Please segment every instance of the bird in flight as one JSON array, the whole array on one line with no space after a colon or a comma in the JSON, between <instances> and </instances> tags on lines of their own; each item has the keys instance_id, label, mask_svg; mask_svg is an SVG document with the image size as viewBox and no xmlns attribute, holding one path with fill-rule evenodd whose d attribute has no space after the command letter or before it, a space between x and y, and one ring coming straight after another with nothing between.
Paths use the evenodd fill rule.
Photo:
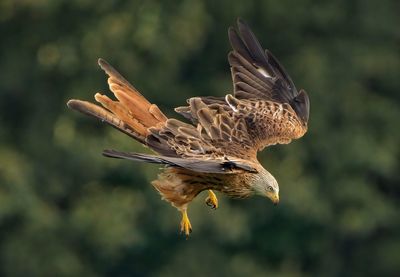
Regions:
<instances>
[{"instance_id":1,"label":"bird in flight","mask_svg":"<svg viewBox=\"0 0 400 277\"><path fill-rule=\"evenodd\" d=\"M245 198L255 194L267 197L276 205L279 201L279 187L276 179L257 161L257 152L271 145L288 143L303 136L307 132L310 105L307 93L303 90L297 90L293 82L283 67L269 50L264 50L247 24L238 18L238 29L230 27L228 32L232 50L228 56L233 84L233 93L222 97L194 97L187 100L187 105L174 110L185 118L186 122L165 116L158 106L151 103L109 64L103 59L98 60L99 65L109 77L108 84L116 99L112 100L108 96L97 93L94 97L102 106L79 100L70 100L67 104L69 108L99 119L131 137L155 152L155 155L122 152L114 150L104 150L103 156L167 165L152 184L165 201L169 202L181 212L182 218L180 225L181 230L187 237L192 229L187 212L189 203L202 191L209 191L205 202L214 209L218 207L218 201L213 189L234 198Z\"/></svg>"}]
</instances>

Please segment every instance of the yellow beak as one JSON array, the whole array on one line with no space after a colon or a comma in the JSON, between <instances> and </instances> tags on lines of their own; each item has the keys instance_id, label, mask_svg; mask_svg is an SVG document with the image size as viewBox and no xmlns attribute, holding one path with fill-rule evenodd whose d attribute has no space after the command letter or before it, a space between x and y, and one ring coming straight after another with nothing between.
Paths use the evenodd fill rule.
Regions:
<instances>
[{"instance_id":1,"label":"yellow beak","mask_svg":"<svg viewBox=\"0 0 400 277\"><path fill-rule=\"evenodd\" d=\"M269 192L266 192L265 196L271 200L274 205L280 204L279 203L279 194L277 192L271 191L267 191Z\"/></svg>"},{"instance_id":2,"label":"yellow beak","mask_svg":"<svg viewBox=\"0 0 400 277\"><path fill-rule=\"evenodd\" d=\"M271 200L275 206L279 204L279 195L275 194L277 195L273 195L275 196L271 198Z\"/></svg>"}]
</instances>

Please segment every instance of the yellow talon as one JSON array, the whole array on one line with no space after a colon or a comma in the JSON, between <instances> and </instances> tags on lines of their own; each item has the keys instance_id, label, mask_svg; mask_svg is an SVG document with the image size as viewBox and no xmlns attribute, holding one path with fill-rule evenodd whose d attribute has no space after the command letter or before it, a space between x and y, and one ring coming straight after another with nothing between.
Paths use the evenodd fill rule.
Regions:
<instances>
[{"instance_id":1,"label":"yellow talon","mask_svg":"<svg viewBox=\"0 0 400 277\"><path fill-rule=\"evenodd\" d=\"M187 210L186 209L182 209L184 210L181 210L182 214L181 227L181 233L185 233L186 236L190 236L189 235L192 231L192 227L189 219L187 214Z\"/></svg>"},{"instance_id":2,"label":"yellow talon","mask_svg":"<svg viewBox=\"0 0 400 277\"><path fill-rule=\"evenodd\" d=\"M214 209L214 210L218 208L218 200L215 194L212 190L208 190L208 194L209 194L207 198L205 200L206 204L210 207L212 208L210 209Z\"/></svg>"}]
</instances>

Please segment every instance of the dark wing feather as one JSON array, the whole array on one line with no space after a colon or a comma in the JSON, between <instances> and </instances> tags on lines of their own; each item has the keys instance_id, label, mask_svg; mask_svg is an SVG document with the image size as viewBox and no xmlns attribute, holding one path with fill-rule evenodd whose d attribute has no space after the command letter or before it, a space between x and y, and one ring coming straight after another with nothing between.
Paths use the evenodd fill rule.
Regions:
<instances>
[{"instance_id":1,"label":"dark wing feather","mask_svg":"<svg viewBox=\"0 0 400 277\"><path fill-rule=\"evenodd\" d=\"M104 151L105 156L169 165L195 171L211 173L242 173L243 171L256 172L255 167L258 163L256 158L257 152L266 146L278 143L288 143L293 139L299 138L306 132L309 109L308 95L302 90L298 92L288 74L271 53L263 50L257 39L245 23L239 19L238 24L238 32L230 27L229 36L233 49L228 57L231 68L234 85L234 96L228 94L225 98L217 97L196 97L188 100L188 106L176 108L176 111L192 121L193 125L173 119L167 119L157 106L149 102L109 64L100 59L99 63L109 76L108 83L118 101L114 101L103 95L96 94L95 99L105 107L104 109L84 101L74 100L68 102L68 106L83 113L99 118L139 141L162 156L156 156L133 153L126 153L109 150Z\"/></svg>"},{"instance_id":2,"label":"dark wing feather","mask_svg":"<svg viewBox=\"0 0 400 277\"><path fill-rule=\"evenodd\" d=\"M268 49L264 51L257 39L246 23L240 19L238 21L238 32L231 27L229 30L229 37L233 50L228 57L229 62L231 66L235 97L242 99L249 99L253 98L263 100L274 101L280 103L288 103L293 109L306 126L309 115L309 98L304 90L298 92L293 82L282 65L278 61ZM244 87L243 83L248 85Z\"/></svg>"},{"instance_id":3,"label":"dark wing feather","mask_svg":"<svg viewBox=\"0 0 400 277\"><path fill-rule=\"evenodd\" d=\"M233 51L229 53L228 58L231 68L234 87L234 96L228 94L225 98L217 97L196 97L188 100L188 106L175 108L175 110L196 125L191 132L192 136L187 136L183 138L166 125L165 130L158 131L154 130L154 135L160 137L181 155L188 157L199 155L225 155L229 157L238 157L255 161L257 152L267 146L279 143L285 144L304 135L307 130L309 107L308 97L304 89L298 92L292 80L278 60L267 50L263 49L248 25L238 19L238 31L231 27L228 32ZM173 136L178 138L179 143L175 141Z\"/></svg>"},{"instance_id":4,"label":"dark wing feather","mask_svg":"<svg viewBox=\"0 0 400 277\"><path fill-rule=\"evenodd\" d=\"M150 163L163 164L170 166L183 168L194 171L199 172L206 173L229 174L236 174L245 171L257 173L257 170L253 167L242 161L220 160L210 160L190 159L186 159L173 157L159 156L137 153L133 153L121 152L113 150L104 150L103 155L107 157L126 159L134 161L146 162Z\"/></svg>"},{"instance_id":5,"label":"dark wing feather","mask_svg":"<svg viewBox=\"0 0 400 277\"><path fill-rule=\"evenodd\" d=\"M229 158L234 157L243 159L254 160L256 156L257 146L249 131L244 117L237 118L233 115L232 110L226 101L222 101L217 103L213 102L207 105L203 99L199 97L189 99L189 106L185 110L186 116L191 119L196 124L195 126L181 122L175 119L168 119L165 125L161 128L149 128L150 134L147 138L147 144L154 149L153 140L157 141L157 144L167 145L176 152L178 156L189 158L197 158L208 157L212 159L221 159L225 157Z\"/></svg>"}]
</instances>

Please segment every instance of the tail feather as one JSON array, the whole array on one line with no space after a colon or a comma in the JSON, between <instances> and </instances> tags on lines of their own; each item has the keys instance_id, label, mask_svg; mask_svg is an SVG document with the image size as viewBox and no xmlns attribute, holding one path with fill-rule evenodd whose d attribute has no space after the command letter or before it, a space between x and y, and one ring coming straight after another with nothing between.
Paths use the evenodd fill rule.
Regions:
<instances>
[{"instance_id":1,"label":"tail feather","mask_svg":"<svg viewBox=\"0 0 400 277\"><path fill-rule=\"evenodd\" d=\"M166 121L167 117L162 113L156 105L152 104L135 88L127 81L110 65L103 59L99 59L98 64L99 62L100 67L104 70L109 77L108 82L110 89L114 94L121 104L125 106L130 112L131 117L135 118L139 121L146 127L151 127L155 125L161 121Z\"/></svg>"},{"instance_id":2,"label":"tail feather","mask_svg":"<svg viewBox=\"0 0 400 277\"><path fill-rule=\"evenodd\" d=\"M105 72L109 76L108 80L109 88L118 100L113 100L106 96L98 93L94 97L104 108L85 101L75 100L71 100L67 103L68 107L88 115L93 116L109 124L134 138L143 144L146 144L146 138L149 133L149 128L158 126L166 122L167 118L157 106L151 103L110 65L104 59L99 59L98 63Z\"/></svg>"},{"instance_id":3,"label":"tail feather","mask_svg":"<svg viewBox=\"0 0 400 277\"><path fill-rule=\"evenodd\" d=\"M114 101L112 100L108 97L104 95L97 93L95 96L96 101L97 101L103 105L103 107L104 107L110 111L120 119L127 124L132 127L135 131L141 135L141 136L146 137L148 134L147 128L140 122L144 121L140 121L132 116L131 117L130 110L124 104L118 101Z\"/></svg>"},{"instance_id":4,"label":"tail feather","mask_svg":"<svg viewBox=\"0 0 400 277\"><path fill-rule=\"evenodd\" d=\"M80 112L87 115L92 116L108 124L126 134L144 144L145 142L145 137L143 136L134 129L112 113L108 111L101 107L89 102L73 99L72 99L67 102L67 106L72 109Z\"/></svg>"}]
</instances>

